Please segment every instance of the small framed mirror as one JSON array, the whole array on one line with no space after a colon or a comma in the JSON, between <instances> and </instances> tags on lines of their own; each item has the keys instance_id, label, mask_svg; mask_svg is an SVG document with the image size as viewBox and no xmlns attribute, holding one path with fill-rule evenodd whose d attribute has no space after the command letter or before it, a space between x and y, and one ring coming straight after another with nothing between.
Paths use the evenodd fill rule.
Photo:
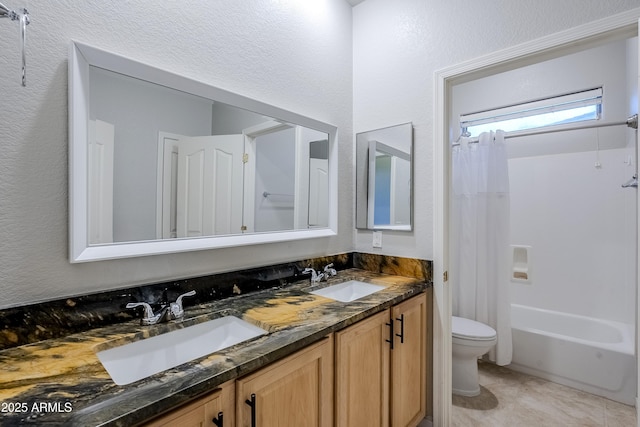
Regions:
<instances>
[{"instance_id":1,"label":"small framed mirror","mask_svg":"<svg viewBox=\"0 0 640 427\"><path fill-rule=\"evenodd\" d=\"M413 128L411 123L398 125L357 134L356 139L356 227L360 229L412 231L412 175Z\"/></svg>"}]
</instances>

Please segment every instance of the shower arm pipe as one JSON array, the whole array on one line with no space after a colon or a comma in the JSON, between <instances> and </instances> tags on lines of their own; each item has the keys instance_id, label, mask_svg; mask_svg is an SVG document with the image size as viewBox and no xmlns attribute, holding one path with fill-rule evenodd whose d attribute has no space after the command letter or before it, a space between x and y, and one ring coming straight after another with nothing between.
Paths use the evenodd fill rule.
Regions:
<instances>
[{"instance_id":1,"label":"shower arm pipe","mask_svg":"<svg viewBox=\"0 0 640 427\"><path fill-rule=\"evenodd\" d=\"M521 132L510 134L509 133L505 134L505 139L520 137L532 136L544 134L586 129L626 125L626 126L634 129L638 129L638 115L636 114L623 121L618 122L600 123L591 125L579 126L545 130L532 132ZM458 140L465 136L469 135L465 128ZM472 143L478 143L478 138L474 137L467 142ZM458 146L461 144L457 141L451 145L454 146Z\"/></svg>"},{"instance_id":2,"label":"shower arm pipe","mask_svg":"<svg viewBox=\"0 0 640 427\"><path fill-rule=\"evenodd\" d=\"M24 88L26 84L26 26L30 24L29 14L26 8L23 8L21 14L7 8L4 4L0 3L0 18L8 18L13 21L20 20L21 42L21 54L22 60L21 83Z\"/></svg>"}]
</instances>

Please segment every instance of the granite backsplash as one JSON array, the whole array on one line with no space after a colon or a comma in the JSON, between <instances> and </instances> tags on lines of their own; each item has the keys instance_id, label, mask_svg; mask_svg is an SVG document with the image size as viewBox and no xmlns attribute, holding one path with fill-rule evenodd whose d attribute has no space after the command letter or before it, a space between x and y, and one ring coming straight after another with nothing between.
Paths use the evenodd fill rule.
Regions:
<instances>
[{"instance_id":1,"label":"granite backsplash","mask_svg":"<svg viewBox=\"0 0 640 427\"><path fill-rule=\"evenodd\" d=\"M291 262L237 271L138 286L86 295L0 310L0 322L3 326L0 332L0 350L63 336L141 317L139 311L125 308L128 302L148 302L156 309L165 302L175 300L179 295L192 290L196 290L196 296L183 299L184 307L226 298L235 294L280 287L303 278L302 271L307 267L319 269L332 262L336 271L353 268L388 274L419 278L430 283L432 278L432 261L354 252Z\"/></svg>"}]
</instances>

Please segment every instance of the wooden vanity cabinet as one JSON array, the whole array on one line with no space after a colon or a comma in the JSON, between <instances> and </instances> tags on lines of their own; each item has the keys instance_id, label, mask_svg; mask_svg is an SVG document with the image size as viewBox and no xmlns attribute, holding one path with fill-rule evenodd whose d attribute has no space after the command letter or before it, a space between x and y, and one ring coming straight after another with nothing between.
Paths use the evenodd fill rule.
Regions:
<instances>
[{"instance_id":1,"label":"wooden vanity cabinet","mask_svg":"<svg viewBox=\"0 0 640 427\"><path fill-rule=\"evenodd\" d=\"M425 417L427 405L427 296L423 293L382 312L372 316L336 333L336 426L353 427L361 426L374 427L395 427L416 426Z\"/></svg>"},{"instance_id":2,"label":"wooden vanity cabinet","mask_svg":"<svg viewBox=\"0 0 640 427\"><path fill-rule=\"evenodd\" d=\"M155 419L144 425L148 427L182 426L187 427L253 427L287 427L291 426L322 427L340 426L349 427L396 427L417 426L424 417L431 399L427 381L430 376L431 356L429 335L431 295L428 289L426 294L421 294L374 315L306 347L247 376L224 384L212 393ZM223 424L216 424L213 419L219 420L220 412L223 416Z\"/></svg>"},{"instance_id":3,"label":"wooden vanity cabinet","mask_svg":"<svg viewBox=\"0 0 640 427\"><path fill-rule=\"evenodd\" d=\"M237 381L236 386L236 408L237 426L242 427L283 427L294 426L317 427L331 427L333 423L333 336L328 337Z\"/></svg>"},{"instance_id":4,"label":"wooden vanity cabinet","mask_svg":"<svg viewBox=\"0 0 640 427\"><path fill-rule=\"evenodd\" d=\"M394 334L397 334L391 355L390 366L391 387L390 396L390 412L391 426L417 426L426 415L427 397L427 326L430 322L427 318L427 300L426 293L401 303L391 308L391 318L395 323Z\"/></svg>"},{"instance_id":5,"label":"wooden vanity cabinet","mask_svg":"<svg viewBox=\"0 0 640 427\"><path fill-rule=\"evenodd\" d=\"M213 392L207 395L159 417L144 425L146 427L173 427L177 426L184 427L235 427L235 381L231 381L222 385Z\"/></svg>"},{"instance_id":6,"label":"wooden vanity cabinet","mask_svg":"<svg viewBox=\"0 0 640 427\"><path fill-rule=\"evenodd\" d=\"M389 401L389 366L390 354L389 345L385 340L389 339L389 327L390 309L365 319L343 330L336 333L336 426L350 427L354 426L380 427L388 426Z\"/></svg>"},{"instance_id":7,"label":"wooden vanity cabinet","mask_svg":"<svg viewBox=\"0 0 640 427\"><path fill-rule=\"evenodd\" d=\"M268 426L275 427L303 426L308 427L331 427L333 423L333 381L334 377L333 362L333 336L331 335L320 341L238 380L228 382L212 393L155 419L145 425L145 427L236 427ZM223 423L219 422L221 413Z\"/></svg>"}]
</instances>

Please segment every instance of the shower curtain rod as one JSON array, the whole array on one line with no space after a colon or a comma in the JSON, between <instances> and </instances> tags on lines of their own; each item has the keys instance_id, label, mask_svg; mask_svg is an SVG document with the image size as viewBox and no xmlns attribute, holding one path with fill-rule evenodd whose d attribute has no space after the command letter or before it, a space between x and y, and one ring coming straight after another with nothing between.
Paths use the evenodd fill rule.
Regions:
<instances>
[{"instance_id":1,"label":"shower curtain rod","mask_svg":"<svg viewBox=\"0 0 640 427\"><path fill-rule=\"evenodd\" d=\"M636 114L631 116L625 121L595 124L591 125L570 127L557 129L553 129L531 132L525 132L514 134L505 134L505 139L519 137L532 136L542 134L562 132L575 130L599 128L603 127L620 126L625 125L636 130L638 127L638 115ZM463 137L466 130L463 130L463 132L460 136L457 141L452 144L452 147L461 145L458 141ZM479 139L475 137L467 141L470 143L477 143Z\"/></svg>"}]
</instances>

